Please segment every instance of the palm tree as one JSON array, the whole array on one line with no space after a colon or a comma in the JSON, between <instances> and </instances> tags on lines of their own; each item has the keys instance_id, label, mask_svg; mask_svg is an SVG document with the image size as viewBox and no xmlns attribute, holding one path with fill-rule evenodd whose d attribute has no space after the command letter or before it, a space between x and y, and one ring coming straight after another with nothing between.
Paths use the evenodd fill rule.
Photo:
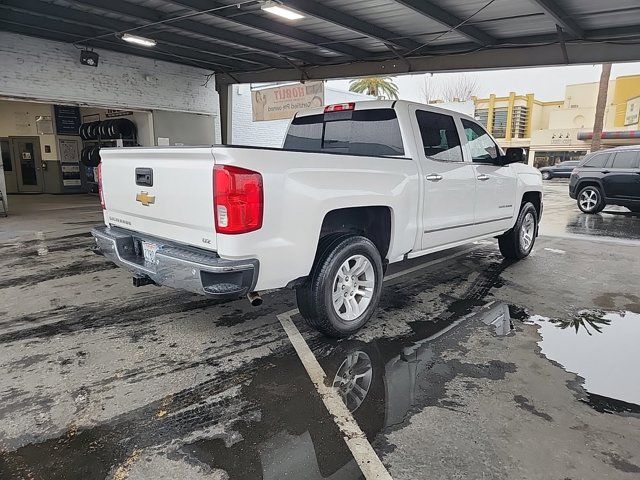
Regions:
<instances>
[{"instance_id":1,"label":"palm tree","mask_svg":"<svg viewBox=\"0 0 640 480\"><path fill-rule=\"evenodd\" d=\"M591 151L597 151L601 149L602 136L604 120L606 109L608 91L612 65L611 63L604 63L602 66L602 71L599 86L593 132L593 137L591 147Z\"/></svg>"},{"instance_id":2,"label":"palm tree","mask_svg":"<svg viewBox=\"0 0 640 480\"><path fill-rule=\"evenodd\" d=\"M350 91L358 93L363 93L380 98L398 99L399 91L397 85L392 81L391 77L385 76L373 76L371 77L365 77L358 79L351 80L349 88Z\"/></svg>"}]
</instances>

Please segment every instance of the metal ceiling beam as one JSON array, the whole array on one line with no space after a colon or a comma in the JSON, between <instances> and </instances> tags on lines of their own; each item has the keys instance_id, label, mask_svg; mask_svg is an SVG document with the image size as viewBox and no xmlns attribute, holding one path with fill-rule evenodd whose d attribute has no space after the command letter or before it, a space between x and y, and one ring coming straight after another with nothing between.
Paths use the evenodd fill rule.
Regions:
<instances>
[{"instance_id":1,"label":"metal ceiling beam","mask_svg":"<svg viewBox=\"0 0 640 480\"><path fill-rule=\"evenodd\" d=\"M179 20L166 25L213 39L221 40L230 44L229 46L223 46L218 43L217 48L222 52L229 52L229 56L246 56L251 53L234 49L232 45L243 47L276 58L288 58L310 63L322 63L327 58L310 54L290 53L286 47L271 44L239 34L219 29L215 29L200 23L189 20ZM86 12L71 8L67 8L38 0L2 0L2 4L22 10L31 11L35 13L61 19L68 18L93 25L103 25L114 31L122 31L141 27L140 23L132 23ZM95 3L95 6L107 11L132 16L128 13L129 5L123 7L125 2L113 0L107 4L93 0L78 3L85 4ZM164 16L160 17L157 11L145 8L148 18L135 17L138 21L151 23L166 19ZM171 34L180 39L179 43L186 45L194 38ZM274 64L262 55L259 57L262 64L270 65ZM155 40L161 40L161 35L167 35L162 32L154 32ZM143 7L137 6L136 11L140 14Z\"/></svg>"},{"instance_id":2,"label":"metal ceiling beam","mask_svg":"<svg viewBox=\"0 0 640 480\"><path fill-rule=\"evenodd\" d=\"M210 9L226 5L222 3L205 0L164 0L169 3L181 6L214 18L221 18L240 25L250 27L260 31L278 35L282 37L301 42L309 45L320 46L327 50L354 58L368 58L369 52L342 42L337 42L328 38L273 20L241 10L228 9L213 11L205 11Z\"/></svg>"},{"instance_id":3,"label":"metal ceiling beam","mask_svg":"<svg viewBox=\"0 0 640 480\"><path fill-rule=\"evenodd\" d=\"M343 12L332 7L320 4L312 0L286 0L285 5L291 8L319 19L342 27L379 41L387 45L394 45L403 49L410 50L420 49L421 44L413 40L405 38L401 35L390 31L383 28L360 19L351 14Z\"/></svg>"},{"instance_id":4,"label":"metal ceiling beam","mask_svg":"<svg viewBox=\"0 0 640 480\"><path fill-rule=\"evenodd\" d=\"M471 25L463 24L465 21L459 18L448 11L430 2L422 0L393 0L424 16L433 20L446 27L453 29L475 43L485 46L497 43L495 38L478 28Z\"/></svg>"},{"instance_id":5,"label":"metal ceiling beam","mask_svg":"<svg viewBox=\"0 0 640 480\"><path fill-rule=\"evenodd\" d=\"M120 0L113 0L109 2L102 0L66 0L74 4L86 7L87 5L105 12L115 13L128 16L133 20L143 24L147 23L166 22L153 27L164 29L168 28L184 33L201 35L216 40L221 40L230 44L256 50L271 56L286 57L310 63L321 63L325 58L309 53L298 53L287 47L279 45L267 45L261 40L187 19L169 21L172 17L150 8ZM215 6L208 7L215 8Z\"/></svg>"},{"instance_id":6,"label":"metal ceiling beam","mask_svg":"<svg viewBox=\"0 0 640 480\"><path fill-rule=\"evenodd\" d=\"M575 20L558 5L555 0L531 0L540 7L541 7L546 14L552 17L559 26L566 32L578 38L584 38L585 32L575 21Z\"/></svg>"},{"instance_id":7,"label":"metal ceiling beam","mask_svg":"<svg viewBox=\"0 0 640 480\"><path fill-rule=\"evenodd\" d=\"M479 49L477 45L472 43L434 47L429 55L406 57L406 62L395 60L382 60L311 67L305 70L309 80L320 80L375 75L398 75L425 72L443 72L521 68L525 67L566 65L565 57L557 42L556 33L528 37L501 39L503 46L498 45L485 49ZM576 40L566 42L567 55L572 65L608 62L621 62L640 61L640 43L634 42L622 45L613 42L639 38L640 25L616 28L598 29L585 31L586 41ZM285 70L266 70L262 72L242 72L234 73L235 80L223 74L216 74L216 84L291 81L299 79L299 73L293 69ZM524 46L524 42L532 44ZM452 49L459 48L459 52Z\"/></svg>"}]
</instances>

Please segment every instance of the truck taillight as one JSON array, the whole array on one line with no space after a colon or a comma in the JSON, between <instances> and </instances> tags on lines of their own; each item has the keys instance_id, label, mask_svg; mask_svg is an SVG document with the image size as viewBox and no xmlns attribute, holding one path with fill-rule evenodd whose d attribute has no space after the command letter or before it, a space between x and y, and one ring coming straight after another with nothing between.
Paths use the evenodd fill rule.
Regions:
<instances>
[{"instance_id":1,"label":"truck taillight","mask_svg":"<svg viewBox=\"0 0 640 480\"><path fill-rule=\"evenodd\" d=\"M215 165L213 172L214 212L216 232L227 234L240 234L261 229L263 217L263 187L262 176L257 172L233 166L223 165Z\"/></svg>"},{"instance_id":2,"label":"truck taillight","mask_svg":"<svg viewBox=\"0 0 640 480\"><path fill-rule=\"evenodd\" d=\"M345 103L329 105L325 107L324 112L326 113L342 111L354 110L355 108L355 102L348 102L350 103Z\"/></svg>"},{"instance_id":3,"label":"truck taillight","mask_svg":"<svg viewBox=\"0 0 640 480\"><path fill-rule=\"evenodd\" d=\"M104 198L102 182L102 163L99 163L97 169L97 175L98 189L100 200L101 206L103 210L106 209Z\"/></svg>"}]
</instances>

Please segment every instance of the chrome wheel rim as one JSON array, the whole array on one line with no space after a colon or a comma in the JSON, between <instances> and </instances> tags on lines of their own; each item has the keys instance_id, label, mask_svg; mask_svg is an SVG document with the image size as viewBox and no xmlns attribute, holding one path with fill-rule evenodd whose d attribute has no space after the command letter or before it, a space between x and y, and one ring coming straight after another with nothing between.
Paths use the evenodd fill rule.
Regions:
<instances>
[{"instance_id":1,"label":"chrome wheel rim","mask_svg":"<svg viewBox=\"0 0 640 480\"><path fill-rule=\"evenodd\" d=\"M534 216L532 212L528 212L525 216L522 223L520 230L520 242L523 249L525 251L529 250L532 246L535 233L535 220Z\"/></svg>"},{"instance_id":2,"label":"chrome wheel rim","mask_svg":"<svg viewBox=\"0 0 640 480\"><path fill-rule=\"evenodd\" d=\"M355 255L350 257L341 265L334 279L332 294L332 303L335 311L342 320L349 321L353 321L362 315L370 304L375 285L375 273L372 263L364 255Z\"/></svg>"},{"instance_id":3,"label":"chrome wheel rim","mask_svg":"<svg viewBox=\"0 0 640 480\"><path fill-rule=\"evenodd\" d=\"M542 175L543 179L545 179L546 180L550 178L550 174L548 172L544 172Z\"/></svg>"},{"instance_id":4,"label":"chrome wheel rim","mask_svg":"<svg viewBox=\"0 0 640 480\"><path fill-rule=\"evenodd\" d=\"M357 351L349 354L340 366L333 380L333 386L341 396L344 403L350 412L354 412L363 402L368 394L371 385L373 369L370 357L365 352Z\"/></svg>"},{"instance_id":5,"label":"chrome wheel rim","mask_svg":"<svg viewBox=\"0 0 640 480\"><path fill-rule=\"evenodd\" d=\"M581 193L579 201L581 207L585 210L590 211L594 209L598 202L598 194L595 190L591 189L586 189Z\"/></svg>"}]
</instances>

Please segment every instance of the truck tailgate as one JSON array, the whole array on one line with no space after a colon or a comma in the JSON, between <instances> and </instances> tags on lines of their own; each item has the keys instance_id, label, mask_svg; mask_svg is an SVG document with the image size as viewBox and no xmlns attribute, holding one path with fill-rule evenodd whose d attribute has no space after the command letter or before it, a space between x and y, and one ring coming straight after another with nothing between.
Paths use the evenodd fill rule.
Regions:
<instances>
[{"instance_id":1,"label":"truck tailgate","mask_svg":"<svg viewBox=\"0 0 640 480\"><path fill-rule=\"evenodd\" d=\"M213 184L212 174L214 161L210 147L174 148L134 148L102 149L100 153L102 160L101 166L105 208L105 223L152 236L211 250L216 250L216 234L214 225Z\"/></svg>"}]
</instances>

